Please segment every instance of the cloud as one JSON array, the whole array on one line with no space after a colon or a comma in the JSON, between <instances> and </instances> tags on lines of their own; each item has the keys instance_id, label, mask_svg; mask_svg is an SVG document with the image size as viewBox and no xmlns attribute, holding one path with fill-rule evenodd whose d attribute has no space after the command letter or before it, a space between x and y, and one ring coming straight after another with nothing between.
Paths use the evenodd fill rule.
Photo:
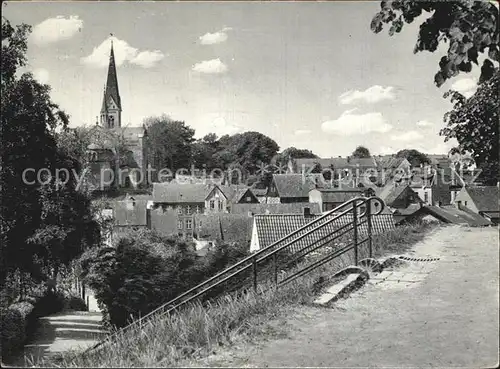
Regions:
<instances>
[{"instance_id":1,"label":"cloud","mask_svg":"<svg viewBox=\"0 0 500 369\"><path fill-rule=\"evenodd\" d=\"M306 135L312 132L310 131L312 130L304 129L299 129L294 132L294 134L298 136L301 135Z\"/></svg>"},{"instance_id":2,"label":"cloud","mask_svg":"<svg viewBox=\"0 0 500 369\"><path fill-rule=\"evenodd\" d=\"M363 91L355 90L356 91L351 90L344 93L339 97L340 104L349 104L359 100L369 103L374 103L385 100L391 100L395 99L395 95L393 92L393 87L391 86L386 87L375 85Z\"/></svg>"},{"instance_id":3,"label":"cloud","mask_svg":"<svg viewBox=\"0 0 500 369\"><path fill-rule=\"evenodd\" d=\"M32 71L34 77L39 83L44 84L48 83L49 79L49 73L46 69L42 68L38 68Z\"/></svg>"},{"instance_id":4,"label":"cloud","mask_svg":"<svg viewBox=\"0 0 500 369\"><path fill-rule=\"evenodd\" d=\"M200 62L193 65L192 70L196 72L210 74L218 74L225 73L228 69L226 65L225 65L219 58Z\"/></svg>"},{"instance_id":5,"label":"cloud","mask_svg":"<svg viewBox=\"0 0 500 369\"><path fill-rule=\"evenodd\" d=\"M417 126L422 127L431 127L435 125L433 123L426 120L421 120L416 123Z\"/></svg>"},{"instance_id":6,"label":"cloud","mask_svg":"<svg viewBox=\"0 0 500 369\"><path fill-rule=\"evenodd\" d=\"M144 68L149 68L153 67L156 63L164 58L164 56L162 52L158 50L153 50L155 51L143 51L138 53L135 58L133 58L130 62L137 65L141 66Z\"/></svg>"},{"instance_id":7,"label":"cloud","mask_svg":"<svg viewBox=\"0 0 500 369\"><path fill-rule=\"evenodd\" d=\"M243 131L243 128L235 124L228 123L226 119L223 117L219 116L212 120L211 124L209 124L207 128L209 132L213 132L221 136L226 134L231 135L238 133Z\"/></svg>"},{"instance_id":8,"label":"cloud","mask_svg":"<svg viewBox=\"0 0 500 369\"><path fill-rule=\"evenodd\" d=\"M474 94L477 88L477 82L475 79L468 77L469 78L465 78L458 80L452 84L451 89L459 92L463 95L468 98Z\"/></svg>"},{"instance_id":9,"label":"cloud","mask_svg":"<svg viewBox=\"0 0 500 369\"><path fill-rule=\"evenodd\" d=\"M416 131L407 131L407 132L399 134L392 135L391 138L392 140L397 141L409 142L416 141L424 137L423 136L422 134Z\"/></svg>"},{"instance_id":10,"label":"cloud","mask_svg":"<svg viewBox=\"0 0 500 369\"><path fill-rule=\"evenodd\" d=\"M355 110L345 111L338 119L323 122L321 127L324 132L337 134L342 136L357 135L372 133L385 133L390 131L394 127L387 123L380 112L374 112L362 114L351 114Z\"/></svg>"},{"instance_id":11,"label":"cloud","mask_svg":"<svg viewBox=\"0 0 500 369\"><path fill-rule=\"evenodd\" d=\"M227 27L226 27L221 30L214 33L207 33L199 37L200 43L203 45L209 45L216 44L224 42L228 39L227 31L229 31L233 28Z\"/></svg>"},{"instance_id":12,"label":"cloud","mask_svg":"<svg viewBox=\"0 0 500 369\"><path fill-rule=\"evenodd\" d=\"M143 50L141 51L136 48L129 45L126 41L113 37L109 37L98 46L94 48L91 54L85 57L81 58L81 62L92 67L103 68L108 66L109 60L109 54L112 40L116 65L119 66L126 62L140 66L144 68L152 68L156 63L164 58L164 54L158 50Z\"/></svg>"},{"instance_id":13,"label":"cloud","mask_svg":"<svg viewBox=\"0 0 500 369\"><path fill-rule=\"evenodd\" d=\"M77 16L70 16L68 19L62 16L58 16L55 18L49 18L38 24L34 27L30 38L36 45L43 46L52 43L72 38L76 34L83 28L83 21Z\"/></svg>"}]
</instances>

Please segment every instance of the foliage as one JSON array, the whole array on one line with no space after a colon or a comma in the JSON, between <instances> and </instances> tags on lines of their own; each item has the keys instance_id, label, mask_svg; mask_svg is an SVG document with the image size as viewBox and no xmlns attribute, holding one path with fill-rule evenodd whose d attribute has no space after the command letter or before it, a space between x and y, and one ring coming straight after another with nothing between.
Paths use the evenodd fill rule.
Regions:
<instances>
[{"instance_id":1,"label":"foliage","mask_svg":"<svg viewBox=\"0 0 500 369\"><path fill-rule=\"evenodd\" d=\"M191 163L192 151L192 144L194 141L194 130L181 121L175 121L166 115L162 115L157 117L149 117L144 120L144 124L147 130L148 162L158 171L164 168L170 169L173 173L181 168L189 168Z\"/></svg>"},{"instance_id":2,"label":"foliage","mask_svg":"<svg viewBox=\"0 0 500 369\"><path fill-rule=\"evenodd\" d=\"M370 152L367 148L362 146L359 146L353 151L352 156L352 157L357 158L370 158L371 156Z\"/></svg>"},{"instance_id":3,"label":"foliage","mask_svg":"<svg viewBox=\"0 0 500 369\"><path fill-rule=\"evenodd\" d=\"M417 167L421 165L422 164L430 164L431 162L429 158L426 154L422 153L415 149L404 149L397 152L396 157L401 158L405 158L409 161L412 166L413 167Z\"/></svg>"},{"instance_id":4,"label":"foliage","mask_svg":"<svg viewBox=\"0 0 500 369\"><path fill-rule=\"evenodd\" d=\"M318 156L311 151L307 149L300 149L293 147L289 147L276 155L273 161L274 161L277 166L283 166L283 167L287 165L290 159L311 158L318 158Z\"/></svg>"},{"instance_id":5,"label":"foliage","mask_svg":"<svg viewBox=\"0 0 500 369\"><path fill-rule=\"evenodd\" d=\"M143 230L128 233L119 240L115 248L103 248L92 250L81 259L83 277L95 293L95 297L104 309L112 325L121 326L125 325L131 317L136 318L147 313L166 301L176 296L199 281L201 277L193 268L197 257L193 246L179 239L163 236L147 230Z\"/></svg>"},{"instance_id":6,"label":"foliage","mask_svg":"<svg viewBox=\"0 0 500 369\"><path fill-rule=\"evenodd\" d=\"M34 309L33 305L27 302L22 302L11 305L6 309L0 310L1 318L0 316L2 329L1 332L1 351L2 357L9 357L22 349L27 339L34 327L35 318L33 313Z\"/></svg>"},{"instance_id":7,"label":"foliage","mask_svg":"<svg viewBox=\"0 0 500 369\"><path fill-rule=\"evenodd\" d=\"M477 166L483 170L481 177L486 184L494 185L498 182L499 154L499 118L498 114L500 106L499 105L500 74L498 70L491 79L480 84L475 94L468 99L456 91L450 91L444 95L450 98L454 104L453 109L445 115L444 120L447 125L441 130L440 135L444 136L446 141L453 138L457 140L459 144L459 152L469 152L473 157Z\"/></svg>"},{"instance_id":8,"label":"foliage","mask_svg":"<svg viewBox=\"0 0 500 369\"><path fill-rule=\"evenodd\" d=\"M481 81L485 80L492 76L493 66L492 61L498 62L500 58L498 24L498 9L492 2L464 0L448 1L423 1L405 0L389 1L383 0L381 4L381 10L372 18L371 26L372 32L379 33L383 28L384 24L390 24L389 35L401 32L404 23L412 23L415 19L424 14L429 16L420 26L418 39L414 49L414 53L425 51L435 52L441 42L448 42L448 53L439 61L439 71L435 74L434 81L439 88L445 81L463 72L470 72L472 68L472 63L478 65L478 55L488 52L481 68Z\"/></svg>"},{"instance_id":9,"label":"foliage","mask_svg":"<svg viewBox=\"0 0 500 369\"><path fill-rule=\"evenodd\" d=\"M8 20L3 19L2 26L1 112L2 128L0 135L1 144L0 151L2 165L0 183L2 198L0 209L1 248L3 263L1 274L2 283L6 281L10 275L17 272L38 274L42 280L52 269L76 256L87 245L93 244L96 232L91 231L89 208L84 194L79 192L75 186L75 177L64 178L63 183L55 178L56 170L66 169L70 172L80 169L77 160L59 147L56 138L58 130L64 130L68 124L68 116L50 99L50 86L38 83L30 73L16 75L18 69L26 65L27 36L31 28L25 24L13 28Z\"/></svg>"}]
</instances>

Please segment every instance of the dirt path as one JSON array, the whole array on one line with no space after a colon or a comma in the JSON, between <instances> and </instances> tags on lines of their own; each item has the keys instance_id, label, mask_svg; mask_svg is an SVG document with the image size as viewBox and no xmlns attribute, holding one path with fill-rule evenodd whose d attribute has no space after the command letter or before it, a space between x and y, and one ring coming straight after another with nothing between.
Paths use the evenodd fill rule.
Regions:
<instances>
[{"instance_id":1,"label":"dirt path","mask_svg":"<svg viewBox=\"0 0 500 369\"><path fill-rule=\"evenodd\" d=\"M416 246L412 255L416 257L433 256L441 259L434 262L410 262L408 266L400 269L386 279L368 284L349 298L338 302L333 309L305 308L297 315L287 319L293 330L287 338L263 342L257 345L246 344L236 350L224 352L193 364L198 366L267 367L388 367L494 367L498 364L499 332L499 279L498 228L482 228L470 229L454 226L441 229Z\"/></svg>"},{"instance_id":2,"label":"dirt path","mask_svg":"<svg viewBox=\"0 0 500 369\"><path fill-rule=\"evenodd\" d=\"M100 339L104 337L105 333L101 327L102 314L98 312L64 312L40 318L38 323L39 325L33 338L32 343L25 345L24 353L16 359L6 363L10 366L22 366L20 367L32 366L32 363L38 363L41 359L45 359L53 355L71 350L75 350L88 347L96 343Z\"/></svg>"}]
</instances>

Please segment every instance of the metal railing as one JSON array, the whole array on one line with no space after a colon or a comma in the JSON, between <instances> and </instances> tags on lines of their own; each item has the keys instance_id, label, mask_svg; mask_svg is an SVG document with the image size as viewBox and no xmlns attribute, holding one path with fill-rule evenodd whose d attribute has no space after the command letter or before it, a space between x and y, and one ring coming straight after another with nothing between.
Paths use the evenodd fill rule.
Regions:
<instances>
[{"instance_id":1,"label":"metal railing","mask_svg":"<svg viewBox=\"0 0 500 369\"><path fill-rule=\"evenodd\" d=\"M379 197L358 197L344 203L336 208L316 217L296 230L238 262L166 303L137 320L111 334L103 340L87 350L86 352L94 350L113 340L113 338L137 325L142 325L152 317L167 314L213 290L238 277L242 279L242 284L248 284L256 291L259 284L259 264L264 266L260 269L263 282L267 283L271 281L277 287L281 286L354 249L354 263L358 265L359 251L359 246L367 242L369 257L373 257L372 244L372 216L380 214L384 207L384 203ZM291 266L304 266L298 263L304 260L306 256L339 239L344 236L344 241L350 241L332 252L328 252L307 265L280 279L278 271L287 269Z\"/></svg>"}]
</instances>

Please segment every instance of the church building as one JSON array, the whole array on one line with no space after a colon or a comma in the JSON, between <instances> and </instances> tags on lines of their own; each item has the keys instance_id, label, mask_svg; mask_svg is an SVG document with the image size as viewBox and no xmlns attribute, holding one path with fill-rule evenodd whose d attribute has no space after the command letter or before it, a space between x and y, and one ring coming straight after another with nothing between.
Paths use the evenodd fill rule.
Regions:
<instances>
[{"instance_id":1,"label":"church building","mask_svg":"<svg viewBox=\"0 0 500 369\"><path fill-rule=\"evenodd\" d=\"M107 77L102 103L99 122L90 130L90 143L87 148L87 156L89 160L91 182L95 189L108 190L112 188L136 188L148 186L147 169L148 164L147 155L147 131L145 127L133 127L123 125L122 112L122 103L119 91L117 73L112 40Z\"/></svg>"}]
</instances>

